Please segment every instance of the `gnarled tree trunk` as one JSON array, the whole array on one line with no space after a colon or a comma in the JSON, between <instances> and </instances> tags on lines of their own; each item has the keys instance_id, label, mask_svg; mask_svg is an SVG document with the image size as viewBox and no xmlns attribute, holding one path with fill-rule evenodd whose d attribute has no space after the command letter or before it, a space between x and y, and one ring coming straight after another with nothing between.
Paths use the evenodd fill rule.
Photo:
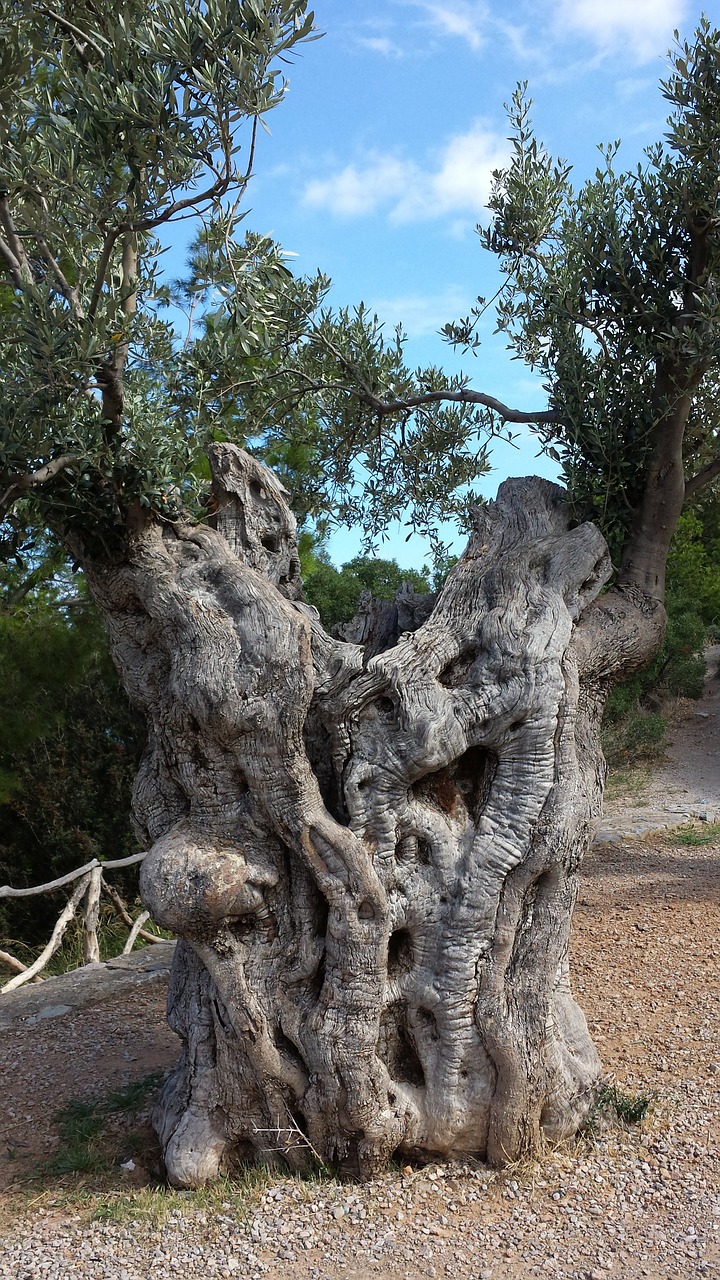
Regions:
<instances>
[{"instance_id":1,"label":"gnarled tree trunk","mask_svg":"<svg viewBox=\"0 0 720 1280\"><path fill-rule=\"evenodd\" d=\"M575 1130L589 1108L601 1065L568 982L568 936L579 867L599 814L605 770L597 735L608 684L648 659L662 634L661 609L630 589L598 596L611 571L605 542L592 525L569 529L562 489L538 479L506 482L494 503L481 510L467 550L434 603L401 598L393 610L367 610L355 644L330 638L301 598L292 516L276 478L242 451L224 444L212 450L216 527L166 524L139 517L122 564L85 563L92 590L108 621L116 660L130 694L147 716L150 740L136 783L134 815L150 850L142 871L142 898L158 923L180 934L169 996L169 1018L183 1040L183 1056L163 1095L156 1118L170 1180L181 1187L198 1185L249 1152L302 1165L311 1152L361 1177L376 1172L393 1153L473 1154L504 1163Z\"/></svg>"}]
</instances>

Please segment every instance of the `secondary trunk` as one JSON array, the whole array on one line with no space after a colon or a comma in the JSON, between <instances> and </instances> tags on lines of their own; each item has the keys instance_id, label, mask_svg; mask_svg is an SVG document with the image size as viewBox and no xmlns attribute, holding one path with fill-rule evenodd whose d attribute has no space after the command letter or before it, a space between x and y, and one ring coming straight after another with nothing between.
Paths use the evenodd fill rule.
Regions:
<instances>
[{"instance_id":1,"label":"secondary trunk","mask_svg":"<svg viewBox=\"0 0 720 1280\"><path fill-rule=\"evenodd\" d=\"M299 1165L317 1157L362 1177L376 1172L392 1154L472 1154L501 1164L576 1130L590 1106L601 1065L568 982L568 935L580 864L600 811L604 769L597 732L609 683L647 660L659 641L662 609L630 589L597 598L611 571L605 541L591 524L569 530L562 489L541 480L507 481L494 504L480 510L469 546L435 602L401 596L393 608L366 611L356 644L330 638L301 598L294 522L277 479L242 451L226 444L213 448L214 528L139 520L122 564L85 564L92 590L109 624L114 653L130 694L147 715L150 737L135 789L135 817L149 852L142 870L142 898L157 922L180 935L169 995L169 1018L185 1047L155 1116L170 1179L178 1186L196 1186L250 1153Z\"/></svg>"}]
</instances>

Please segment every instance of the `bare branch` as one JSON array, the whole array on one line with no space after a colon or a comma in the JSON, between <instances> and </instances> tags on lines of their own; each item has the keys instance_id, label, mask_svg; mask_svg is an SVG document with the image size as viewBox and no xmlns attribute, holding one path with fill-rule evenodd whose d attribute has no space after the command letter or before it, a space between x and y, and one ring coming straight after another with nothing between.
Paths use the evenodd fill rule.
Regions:
<instances>
[{"instance_id":1,"label":"bare branch","mask_svg":"<svg viewBox=\"0 0 720 1280\"><path fill-rule=\"evenodd\" d=\"M716 458L698 473L687 481L685 485L685 498L687 499L693 496L700 491L720 475L720 457Z\"/></svg>"},{"instance_id":2,"label":"bare branch","mask_svg":"<svg viewBox=\"0 0 720 1280\"><path fill-rule=\"evenodd\" d=\"M533 424L562 423L564 420L560 414L551 410L534 412L512 409L496 398L485 393L463 387L454 390L448 389L427 392L403 399L393 400L384 400L376 396L366 388L357 391L358 397L382 417L395 413L444 402L474 404L490 409L505 422Z\"/></svg>"},{"instance_id":3,"label":"bare branch","mask_svg":"<svg viewBox=\"0 0 720 1280\"><path fill-rule=\"evenodd\" d=\"M88 34L76 26L66 18L49 7L41 4L39 7L42 12L79 41L86 45L90 46L100 59L104 59L104 50ZM111 41L106 41L109 47Z\"/></svg>"},{"instance_id":4,"label":"bare branch","mask_svg":"<svg viewBox=\"0 0 720 1280\"><path fill-rule=\"evenodd\" d=\"M119 893L109 884L103 879L102 887L103 891L115 907L124 923L130 927L134 927L132 917L128 911ZM150 943L157 943L165 941L165 939L141 928L137 936ZM106 866L109 864L102 864Z\"/></svg>"},{"instance_id":5,"label":"bare branch","mask_svg":"<svg viewBox=\"0 0 720 1280\"><path fill-rule=\"evenodd\" d=\"M17 233L11 213L6 190L0 196L0 221L7 237L7 245L3 244L3 256L12 274L19 273L21 282L18 287L26 289L34 284L32 271L20 238Z\"/></svg>"},{"instance_id":6,"label":"bare branch","mask_svg":"<svg viewBox=\"0 0 720 1280\"><path fill-rule=\"evenodd\" d=\"M0 963L2 963L17 973L22 973L26 971L28 967L9 953L8 953L0 949Z\"/></svg>"},{"instance_id":7,"label":"bare branch","mask_svg":"<svg viewBox=\"0 0 720 1280\"><path fill-rule=\"evenodd\" d=\"M55 279L61 294L70 305L78 320L84 320L84 314L77 289L70 285L57 261L54 257L44 237L33 229L34 237L44 260L49 266Z\"/></svg>"},{"instance_id":8,"label":"bare branch","mask_svg":"<svg viewBox=\"0 0 720 1280\"><path fill-rule=\"evenodd\" d=\"M150 911L144 910L136 919L123 949L122 955L130 954L139 935L143 932L142 927L150 918Z\"/></svg>"},{"instance_id":9,"label":"bare branch","mask_svg":"<svg viewBox=\"0 0 720 1280\"><path fill-rule=\"evenodd\" d=\"M92 322L96 314L102 292L104 282L114 246L121 232L119 228L114 228L106 232L105 238L98 262L95 280L88 309L87 318L88 322Z\"/></svg>"},{"instance_id":10,"label":"bare branch","mask_svg":"<svg viewBox=\"0 0 720 1280\"><path fill-rule=\"evenodd\" d=\"M20 264L7 243L0 236L0 257L4 262L11 280L15 287L23 291L27 291L32 288L32 281L27 280L21 268Z\"/></svg>"},{"instance_id":11,"label":"bare branch","mask_svg":"<svg viewBox=\"0 0 720 1280\"><path fill-rule=\"evenodd\" d=\"M86 904L83 934L84 964L96 963L100 962L100 954L98 936L97 932L99 923L99 909L102 879L102 870L100 866L94 868L90 873Z\"/></svg>"}]
</instances>

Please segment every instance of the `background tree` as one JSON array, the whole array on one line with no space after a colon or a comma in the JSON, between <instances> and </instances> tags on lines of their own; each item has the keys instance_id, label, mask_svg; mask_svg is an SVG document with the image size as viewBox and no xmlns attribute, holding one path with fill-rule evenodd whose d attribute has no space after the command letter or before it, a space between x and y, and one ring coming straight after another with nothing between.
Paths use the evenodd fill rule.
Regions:
<instances>
[{"instance_id":1,"label":"background tree","mask_svg":"<svg viewBox=\"0 0 720 1280\"><path fill-rule=\"evenodd\" d=\"M128 702L111 662L101 620L77 575L67 573L57 552L43 554L42 541L22 564L8 563L0 567L3 590L0 611L0 665L3 675L0 702L0 879L17 887L35 885L69 872L93 858L118 858L137 851L129 816L133 780L144 744L143 724ZM0 930L9 938L31 948L49 935L58 910L48 898L5 900L0 915ZM137 880L127 882L136 895Z\"/></svg>"},{"instance_id":2,"label":"background tree","mask_svg":"<svg viewBox=\"0 0 720 1280\"><path fill-rule=\"evenodd\" d=\"M522 92L513 102L514 160L495 185L487 246L499 255L507 282L498 306L501 332L548 381L549 409L520 412L433 369L413 376L370 315L327 310L325 280L293 280L277 247L253 237L235 244L233 203L247 179L235 166L243 132L282 96L275 66L311 29L303 0L131 1L109 15L84 2L52 9L2 0L2 154L3 462L8 539L17 520L41 519L74 555L106 620L115 660L150 733L133 794L138 835L147 848L141 891L157 922L180 933L170 992L171 1017L185 1048L155 1116L170 1177L178 1185L197 1185L249 1150L301 1164L310 1151L366 1176L395 1152L476 1153L500 1164L574 1129L589 1109L600 1063L568 981L568 932L579 867L600 811L604 771L598 728L608 689L655 657L663 636L665 559L684 500L718 476L717 425L700 398L718 368L718 35L706 23L676 55L665 91L673 110L668 138L634 174L615 174L612 148L594 179L577 191L534 141ZM332 639L302 597L295 525L281 483L238 443L279 461L289 479L300 457L311 482L297 487L303 511L363 517L371 533L408 497L416 527L463 506L467 484L484 465L484 436L530 421L562 461L571 492L541 481L507 481L494 504L474 510L470 543L434 602L397 608L395 634L365 627L362 644ZM180 353L158 313L157 227L191 211L204 218L185 300L198 293L205 319ZM481 301L470 318L448 329L449 339L473 347ZM586 515L599 515L621 562L614 583L607 543ZM209 493L198 456L208 445Z\"/></svg>"}]
</instances>

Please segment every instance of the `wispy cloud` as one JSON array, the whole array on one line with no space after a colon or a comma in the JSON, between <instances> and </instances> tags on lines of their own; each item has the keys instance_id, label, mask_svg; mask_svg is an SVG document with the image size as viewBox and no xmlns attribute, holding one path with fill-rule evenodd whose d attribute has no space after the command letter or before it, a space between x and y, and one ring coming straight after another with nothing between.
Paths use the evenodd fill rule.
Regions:
<instances>
[{"instance_id":1,"label":"wispy cloud","mask_svg":"<svg viewBox=\"0 0 720 1280\"><path fill-rule=\"evenodd\" d=\"M507 140L479 121L469 131L451 137L436 158L436 164L425 169L414 160L381 152L367 155L362 162L348 165L328 177L314 180L307 184L303 197L307 205L326 208L338 216L356 217L385 212L391 221L398 223L423 221L460 213L480 218L487 203L493 170L503 167L508 161L509 150Z\"/></svg>"},{"instance_id":2,"label":"wispy cloud","mask_svg":"<svg viewBox=\"0 0 720 1280\"><path fill-rule=\"evenodd\" d=\"M388 36L364 36L359 34L355 36L355 43L361 47L388 58L401 58L405 56L405 50Z\"/></svg>"},{"instance_id":3,"label":"wispy cloud","mask_svg":"<svg viewBox=\"0 0 720 1280\"><path fill-rule=\"evenodd\" d=\"M485 0L404 0L402 1L423 12L427 24L439 34L461 38L466 41L473 50L478 51L485 45L488 33L489 13Z\"/></svg>"},{"instance_id":4,"label":"wispy cloud","mask_svg":"<svg viewBox=\"0 0 720 1280\"><path fill-rule=\"evenodd\" d=\"M469 311L473 301L460 287L450 286L434 295L406 294L391 298L381 298L374 301L372 309L389 328L400 324L411 339L423 337L435 333L446 323Z\"/></svg>"},{"instance_id":5,"label":"wispy cloud","mask_svg":"<svg viewBox=\"0 0 720 1280\"><path fill-rule=\"evenodd\" d=\"M590 0L561 0L557 14L560 30L588 36L602 51L609 51L621 46L639 61L646 61L663 53L671 41L674 28L683 23L688 9L687 0Z\"/></svg>"}]
</instances>

